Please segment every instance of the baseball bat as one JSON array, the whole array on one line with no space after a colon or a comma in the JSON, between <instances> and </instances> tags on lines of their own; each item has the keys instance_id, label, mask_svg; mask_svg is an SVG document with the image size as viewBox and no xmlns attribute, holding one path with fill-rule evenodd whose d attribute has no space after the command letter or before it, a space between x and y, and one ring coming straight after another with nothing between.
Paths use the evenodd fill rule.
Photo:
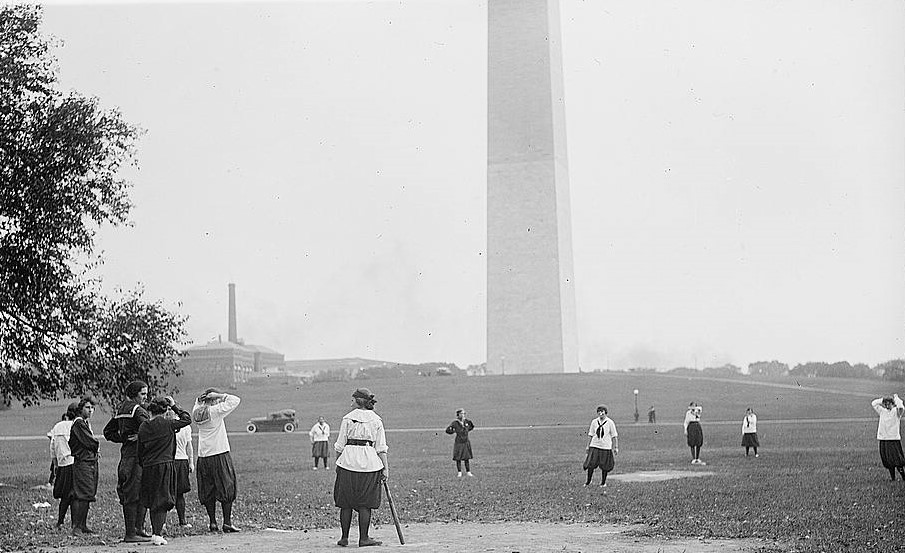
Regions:
<instances>
[{"instance_id":1,"label":"baseball bat","mask_svg":"<svg viewBox=\"0 0 905 553\"><path fill-rule=\"evenodd\" d=\"M384 480L383 485L387 498L393 520L399 540L401 545L404 545L405 543L401 527L393 499L387 484L386 480Z\"/></svg>"}]
</instances>

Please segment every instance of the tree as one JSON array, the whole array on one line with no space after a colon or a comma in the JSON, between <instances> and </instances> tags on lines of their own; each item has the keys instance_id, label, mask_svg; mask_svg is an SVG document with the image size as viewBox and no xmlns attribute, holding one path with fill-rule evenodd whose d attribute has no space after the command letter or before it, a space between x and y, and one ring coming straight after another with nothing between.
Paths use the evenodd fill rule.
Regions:
<instances>
[{"instance_id":1,"label":"tree","mask_svg":"<svg viewBox=\"0 0 905 553\"><path fill-rule=\"evenodd\" d=\"M54 397L68 385L83 390L100 390L115 362L103 361L102 353L116 349L90 346L94 331L113 315L108 310L118 303L109 303L98 295L99 283L86 277L89 270L101 261L94 253L94 238L101 224L125 225L130 210L129 183L118 176L120 168L133 159L139 129L125 122L118 110L102 109L97 99L60 91L49 40L40 34L41 7L31 5L0 5L0 393L7 402L14 398L27 405ZM182 334L182 319L162 317L155 320L166 336ZM150 316L149 311L136 308L128 312L139 317ZM135 295L122 301L137 300Z\"/></svg>"},{"instance_id":2,"label":"tree","mask_svg":"<svg viewBox=\"0 0 905 553\"><path fill-rule=\"evenodd\" d=\"M66 389L69 395L76 396L89 393L110 403L120 400L127 384L134 380L142 380L148 383L151 390L168 390L170 376L179 376L178 360L183 354L179 349L185 338L184 326L185 317L169 312L160 301L148 302L144 300L142 289L126 292L115 300L103 299L92 326L91 337L80 342L78 354L68 367Z\"/></svg>"},{"instance_id":3,"label":"tree","mask_svg":"<svg viewBox=\"0 0 905 553\"><path fill-rule=\"evenodd\" d=\"M878 365L873 369L878 374L882 374L883 380L894 381L905 381L905 359L894 359Z\"/></svg>"},{"instance_id":4,"label":"tree","mask_svg":"<svg viewBox=\"0 0 905 553\"><path fill-rule=\"evenodd\" d=\"M789 368L787 364L774 360L772 361L760 361L748 364L749 375L774 376L783 376L789 372Z\"/></svg>"},{"instance_id":5,"label":"tree","mask_svg":"<svg viewBox=\"0 0 905 553\"><path fill-rule=\"evenodd\" d=\"M702 373L709 376L726 377L741 376L741 368L729 363L728 363L718 367L708 367L703 369Z\"/></svg>"}]
</instances>

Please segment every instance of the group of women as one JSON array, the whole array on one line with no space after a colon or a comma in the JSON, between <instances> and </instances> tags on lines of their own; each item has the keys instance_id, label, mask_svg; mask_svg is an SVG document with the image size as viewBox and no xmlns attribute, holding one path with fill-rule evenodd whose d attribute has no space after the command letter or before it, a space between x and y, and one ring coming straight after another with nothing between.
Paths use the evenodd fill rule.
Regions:
<instances>
[{"instance_id":1,"label":"group of women","mask_svg":"<svg viewBox=\"0 0 905 553\"><path fill-rule=\"evenodd\" d=\"M180 525L186 526L184 494L191 489L189 473L196 472L199 498L209 513L211 531L239 532L231 521L231 506L236 497L236 478L229 451L229 444L223 419L239 405L239 398L212 388L197 398L191 413L183 409L171 396L159 397L147 402L148 385L136 380L125 389L126 400L119 405L102 433L106 440L122 444L120 460L117 469L117 492L123 510L124 542L149 542L155 545L166 545L163 530L167 513L176 506ZM71 511L71 525L74 534L91 534L95 532L86 525L89 505L96 500L98 480L98 442L89 423L96 403L89 396L70 406L64 418L51 432L51 448L58 463L53 496L60 500L58 526L62 526L67 509ZM199 441L196 471L191 442L190 424L198 425ZM216 524L216 502L222 504L223 527ZM152 530L150 535L144 532L144 519L149 510Z\"/></svg>"}]
</instances>

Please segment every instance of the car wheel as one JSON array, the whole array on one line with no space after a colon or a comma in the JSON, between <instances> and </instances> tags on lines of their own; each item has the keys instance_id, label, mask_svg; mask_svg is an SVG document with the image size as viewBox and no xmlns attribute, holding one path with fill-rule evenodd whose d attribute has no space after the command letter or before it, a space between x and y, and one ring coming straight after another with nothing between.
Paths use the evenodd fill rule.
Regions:
<instances>
[{"instance_id":1,"label":"car wheel","mask_svg":"<svg viewBox=\"0 0 905 553\"><path fill-rule=\"evenodd\" d=\"M248 423L246 430L249 433L255 433L257 430L256 424L252 423Z\"/></svg>"},{"instance_id":2,"label":"car wheel","mask_svg":"<svg viewBox=\"0 0 905 553\"><path fill-rule=\"evenodd\" d=\"M286 423L283 428L284 432L290 433L294 431L295 427L293 423L289 422L291 423Z\"/></svg>"}]
</instances>

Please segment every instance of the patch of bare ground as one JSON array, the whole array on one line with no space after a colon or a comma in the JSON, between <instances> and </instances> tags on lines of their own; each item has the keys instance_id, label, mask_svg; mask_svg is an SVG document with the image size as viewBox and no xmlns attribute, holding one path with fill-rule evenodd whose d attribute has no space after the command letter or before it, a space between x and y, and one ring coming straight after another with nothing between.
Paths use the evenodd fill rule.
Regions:
<instances>
[{"instance_id":1,"label":"patch of bare ground","mask_svg":"<svg viewBox=\"0 0 905 553\"><path fill-rule=\"evenodd\" d=\"M630 525L588 524L521 523L503 522L486 524L470 523L439 523L407 524L402 527L406 545L400 545L393 525L384 525L372 531L372 537L382 541L383 545L367 549L374 552L394 550L416 553L448 552L465 553L587 552L604 551L611 553L754 553L789 550L774 543L749 539L664 539L634 536L632 530L639 527ZM354 525L348 549L336 545L339 535L339 528L300 531L268 530L236 534L195 535L172 538L163 551L170 549L183 553L238 552L264 551L272 553L295 553L302 551L313 553L335 552L357 547L357 536ZM53 549L49 551L75 553L148 551L157 548L147 545L98 543L93 545Z\"/></svg>"}]
</instances>

